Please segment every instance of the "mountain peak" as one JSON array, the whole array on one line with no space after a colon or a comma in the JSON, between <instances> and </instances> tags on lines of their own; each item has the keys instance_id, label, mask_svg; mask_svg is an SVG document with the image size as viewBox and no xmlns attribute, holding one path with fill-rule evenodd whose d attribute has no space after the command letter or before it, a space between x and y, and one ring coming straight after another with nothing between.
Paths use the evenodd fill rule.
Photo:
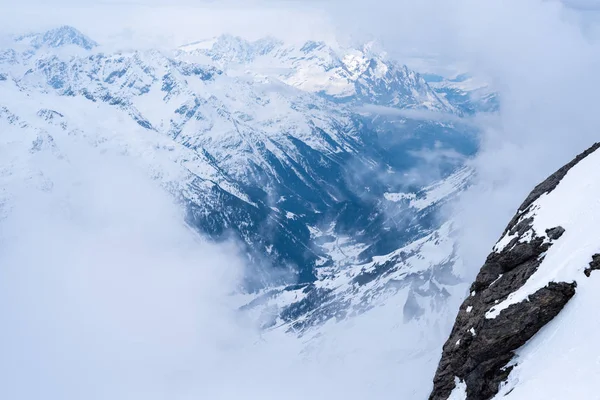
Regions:
<instances>
[{"instance_id":1,"label":"mountain peak","mask_svg":"<svg viewBox=\"0 0 600 400\"><path fill-rule=\"evenodd\" d=\"M185 52L203 54L217 61L223 63L249 63L256 59L257 57L267 55L284 43L275 38L269 36L254 41L250 41L238 36L227 34L223 34L208 40L203 40L185 45L179 48Z\"/></svg>"},{"instance_id":2,"label":"mountain peak","mask_svg":"<svg viewBox=\"0 0 600 400\"><path fill-rule=\"evenodd\" d=\"M97 46L98 44L75 28L70 26L65 25L40 33L34 33L18 37L15 39L17 42L28 43L33 47L37 49L44 47L56 48L69 45L74 45L89 50Z\"/></svg>"}]
</instances>

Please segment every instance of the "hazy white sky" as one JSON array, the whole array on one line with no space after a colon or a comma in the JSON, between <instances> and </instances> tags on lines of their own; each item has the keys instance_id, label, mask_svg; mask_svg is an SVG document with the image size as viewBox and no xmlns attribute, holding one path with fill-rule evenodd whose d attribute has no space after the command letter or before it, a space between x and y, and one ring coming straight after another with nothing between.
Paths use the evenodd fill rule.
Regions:
<instances>
[{"instance_id":1,"label":"hazy white sky","mask_svg":"<svg viewBox=\"0 0 600 400\"><path fill-rule=\"evenodd\" d=\"M58 0L54 1L36 0L0 0L0 34L39 30L63 24L73 25L106 47L159 47L172 48L179 45L225 33L240 35L250 39L273 35L290 40L320 39L329 40L335 37L342 42L362 41L372 39L380 40L391 53L404 55L416 52L455 53L459 33L496 8L500 13L495 21L500 21L502 31L508 29L510 22L502 20L502 15L529 7L531 1L525 0L522 4L510 2L497 6L495 1L485 2L483 7L472 1L463 0L452 2L437 0L381 0L370 2L359 0L222 0ZM563 0L572 7L584 11L578 14L594 19L600 0ZM556 3L556 0L537 0L536 3Z\"/></svg>"},{"instance_id":2,"label":"hazy white sky","mask_svg":"<svg viewBox=\"0 0 600 400\"><path fill-rule=\"evenodd\" d=\"M332 27L321 6L303 4L299 2L288 3L284 2L198 1L104 1L99 0L46 2L31 0L16 5L12 2L2 0L2 12L0 17L3 33L53 27L62 24L73 25L99 42L106 45L158 46L173 47L193 41L207 38L224 33L229 33L254 39L273 34L287 39L302 38L323 38Z\"/></svg>"}]
</instances>

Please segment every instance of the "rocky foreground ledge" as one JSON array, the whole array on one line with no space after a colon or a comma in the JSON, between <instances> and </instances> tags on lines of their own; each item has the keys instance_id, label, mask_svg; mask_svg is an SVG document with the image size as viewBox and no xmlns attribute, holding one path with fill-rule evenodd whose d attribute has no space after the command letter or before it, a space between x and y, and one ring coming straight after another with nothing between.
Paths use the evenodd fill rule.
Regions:
<instances>
[{"instance_id":1,"label":"rocky foreground ledge","mask_svg":"<svg viewBox=\"0 0 600 400\"><path fill-rule=\"evenodd\" d=\"M511 302L508 298L525 284L543 262L550 247L564 235L565 229L560 226L550 227L541 232L536 231L535 220L538 199L554 190L572 168L599 148L600 143L597 143L548 178L534 189L520 207L492 252L487 258L471 288L469 297L462 304L449 338L443 348L443 354L434 378L434 386L429 400L447 400L459 386L467 400L489 400L497 394L501 383L506 380L514 366L511 361L515 355L514 351L523 345L560 312L576 291L577 282L550 282L520 302ZM585 272L588 277L592 269L598 269L600 257L594 258Z\"/></svg>"}]
</instances>

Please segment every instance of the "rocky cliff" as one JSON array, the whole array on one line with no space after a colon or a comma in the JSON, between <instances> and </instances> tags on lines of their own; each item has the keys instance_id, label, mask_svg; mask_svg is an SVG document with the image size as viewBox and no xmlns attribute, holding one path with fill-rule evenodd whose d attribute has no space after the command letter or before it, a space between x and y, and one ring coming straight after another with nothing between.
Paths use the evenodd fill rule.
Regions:
<instances>
[{"instance_id":1,"label":"rocky cliff","mask_svg":"<svg viewBox=\"0 0 600 400\"><path fill-rule=\"evenodd\" d=\"M590 264L579 264L560 256L561 252L572 252L579 249L566 249L564 245L555 251L554 246L563 244L563 237L572 229L575 235L582 231L582 224L575 222L587 212L592 219L597 207L592 197L588 208L581 207L581 203L569 201L572 196L585 196L595 178L592 167L598 156L596 150L600 147L597 143L560 169L535 188L519 208L491 253L487 258L460 309L450 336L443 348L443 353L434 380L434 387L429 399L465 398L469 400L482 400L494 398L519 361L515 359L515 351L536 335L543 327L556 317L576 293L578 281L590 275L597 266L597 257L590 254ZM576 185L583 188L580 193L572 191ZM571 240L568 243L585 243ZM581 165L586 159L587 165Z\"/></svg>"}]
</instances>

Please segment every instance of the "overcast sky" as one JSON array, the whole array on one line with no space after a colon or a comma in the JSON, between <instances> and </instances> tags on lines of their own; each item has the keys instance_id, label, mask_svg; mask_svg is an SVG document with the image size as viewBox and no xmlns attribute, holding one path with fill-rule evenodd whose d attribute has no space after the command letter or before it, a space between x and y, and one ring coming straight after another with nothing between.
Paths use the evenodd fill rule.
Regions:
<instances>
[{"instance_id":1,"label":"overcast sky","mask_svg":"<svg viewBox=\"0 0 600 400\"><path fill-rule=\"evenodd\" d=\"M451 2L439 0L381 0L370 2L359 0L184 0L25 0L17 2L10 0L0 0L0 33L15 33L44 29L63 24L73 25L107 47L157 47L172 48L182 44L226 33L231 33L253 39L269 35L274 35L289 40L321 39L330 40L334 37L343 42L351 42L375 39L382 41L391 53L406 55L416 51L422 53L443 51L456 40L462 26L477 23L478 15L494 8L496 1L492 1L484 9L472 1L462 0ZM600 0L563 0L583 18L595 20ZM501 15L511 8L517 10L527 8L530 1L526 0L521 4L507 2L500 7ZM539 0L535 3L551 3L555 0Z\"/></svg>"}]
</instances>

